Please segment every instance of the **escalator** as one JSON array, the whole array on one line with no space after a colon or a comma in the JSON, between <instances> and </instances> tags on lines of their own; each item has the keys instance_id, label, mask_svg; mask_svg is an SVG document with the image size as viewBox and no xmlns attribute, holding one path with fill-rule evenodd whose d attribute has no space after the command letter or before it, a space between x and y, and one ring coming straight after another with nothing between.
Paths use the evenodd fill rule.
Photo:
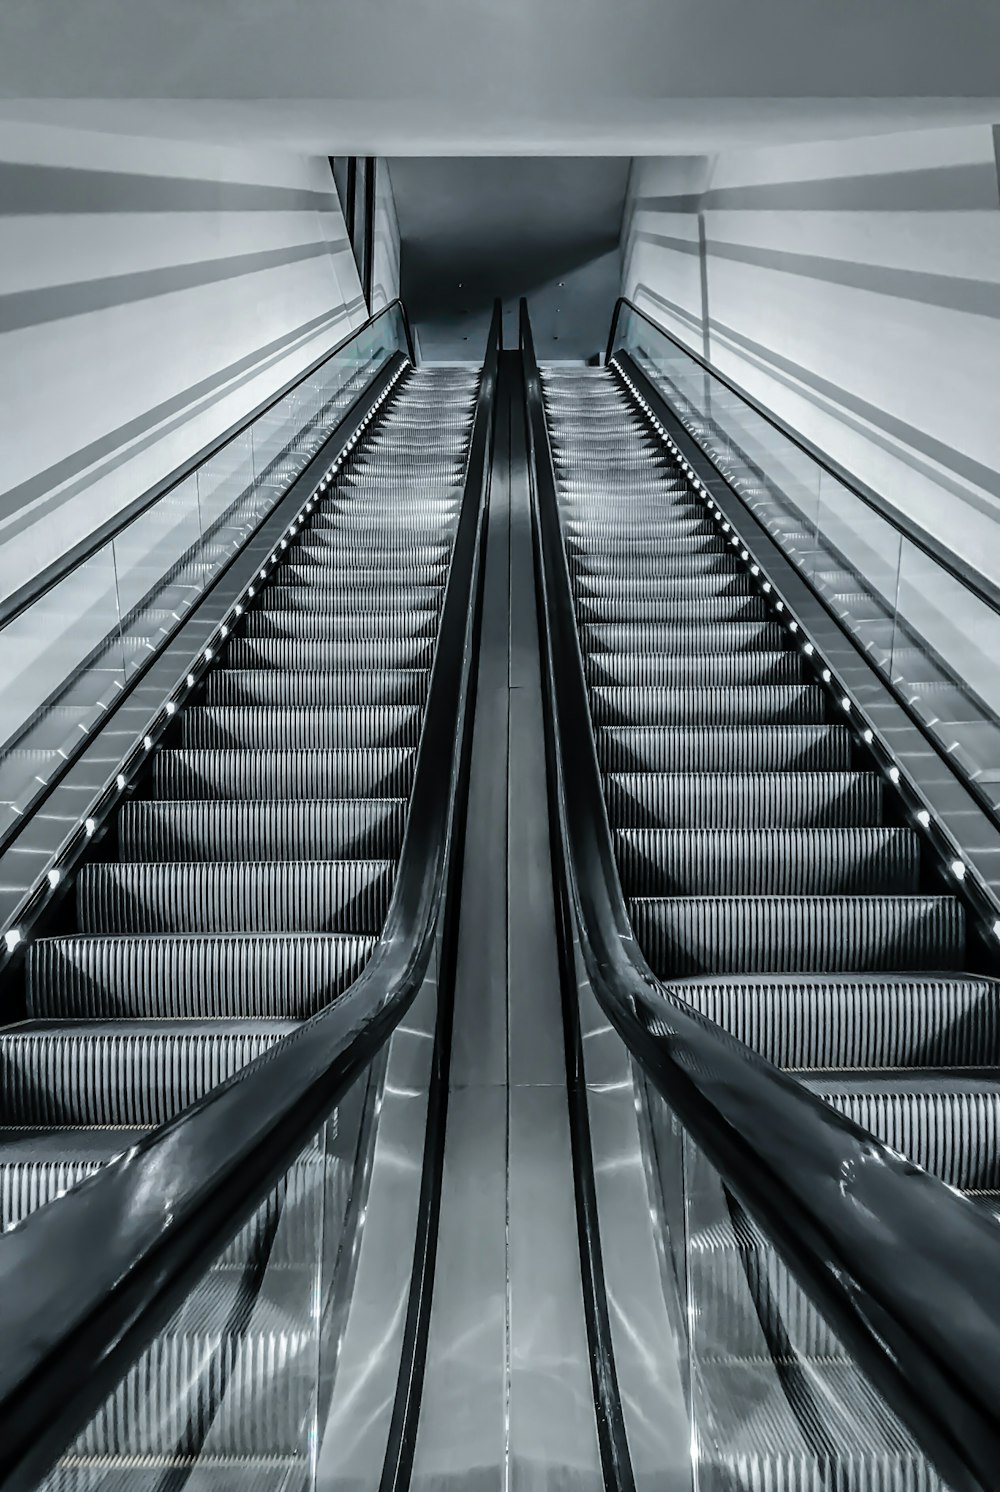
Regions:
<instances>
[{"instance_id":1,"label":"escalator","mask_svg":"<svg viewBox=\"0 0 1000 1492\"><path fill-rule=\"evenodd\" d=\"M166 1124L330 1005L356 980L376 946L392 900L454 543L465 493L479 377L476 369L408 369L372 429L321 492L276 565L261 574L238 624L150 757L148 769L101 834L51 925L24 950L25 1019L0 1033L0 1225L6 1230ZM314 1253L339 1247L333 1215L350 1189L354 1155L339 1136L336 1112L150 1345L45 1484L62 1488L179 1486L293 1488L316 1455L308 1426L321 1327Z\"/></svg>"},{"instance_id":2,"label":"escalator","mask_svg":"<svg viewBox=\"0 0 1000 1492\"><path fill-rule=\"evenodd\" d=\"M615 371L547 366L540 376L568 576L610 834L628 921L650 969L680 1001L796 1077L828 1104L994 1216L1000 1214L1000 981L969 907L884 769L867 749L871 741L827 686L831 676L748 552L667 450ZM701 1152L663 1118L652 1121L665 1191L684 1191L665 1245L681 1281L686 1391L692 1423L689 1476L698 1489L927 1488L944 1485L813 1301L775 1257L765 1236ZM653 999L648 1030L668 1043L675 1035L668 1013L658 1022Z\"/></svg>"}]
</instances>

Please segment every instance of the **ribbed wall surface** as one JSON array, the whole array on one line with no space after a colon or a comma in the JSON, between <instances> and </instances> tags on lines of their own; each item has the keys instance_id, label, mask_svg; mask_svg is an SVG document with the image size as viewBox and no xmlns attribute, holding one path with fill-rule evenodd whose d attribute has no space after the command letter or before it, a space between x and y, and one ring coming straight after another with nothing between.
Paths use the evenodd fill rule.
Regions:
<instances>
[{"instance_id":1,"label":"ribbed wall surface","mask_svg":"<svg viewBox=\"0 0 1000 1492\"><path fill-rule=\"evenodd\" d=\"M0 1035L0 1222L17 1221L228 1080L348 988L364 967L387 917L404 831L454 533L462 499L477 380L463 370L412 371L248 610L204 686L156 751L143 796L126 801L97 858L78 871L71 906L75 924L27 949L27 1021ZM335 1120L307 1150L136 1364L54 1474L51 1488L205 1486L269 1489L297 1487L309 1464L319 1331L353 1176L353 1155L337 1144Z\"/></svg>"},{"instance_id":2,"label":"ribbed wall surface","mask_svg":"<svg viewBox=\"0 0 1000 1492\"><path fill-rule=\"evenodd\" d=\"M1000 982L966 972L965 910L956 898L939 894L922 861L919 833L883 821L889 792L804 666L801 639L769 614L748 570L644 424L613 373L550 368L542 373L565 541L611 830L633 929L651 967L697 1009L779 1065L805 1071L824 1099L955 1187L979 1194L995 1209L1000 1188L1000 1076L994 1070L1000 1037ZM668 1237L686 1277L694 1457L701 1492L939 1492L939 1479L709 1166L665 1113L654 1109L666 1198L684 1186L686 1244Z\"/></svg>"}]
</instances>

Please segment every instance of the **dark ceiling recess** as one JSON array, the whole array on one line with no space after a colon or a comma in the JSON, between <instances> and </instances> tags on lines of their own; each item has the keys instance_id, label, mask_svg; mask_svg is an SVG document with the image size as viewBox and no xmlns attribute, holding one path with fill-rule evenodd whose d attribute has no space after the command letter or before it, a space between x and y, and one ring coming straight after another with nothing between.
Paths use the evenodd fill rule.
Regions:
<instances>
[{"instance_id":1,"label":"dark ceiling recess","mask_svg":"<svg viewBox=\"0 0 1000 1492\"><path fill-rule=\"evenodd\" d=\"M590 357L602 346L618 286L618 244L629 166L627 159L602 157L391 158L389 168L400 227L402 290L425 357L469 357L469 345L485 339L493 299L499 295L505 303L505 335L515 332L518 297L528 296L540 356Z\"/></svg>"}]
</instances>

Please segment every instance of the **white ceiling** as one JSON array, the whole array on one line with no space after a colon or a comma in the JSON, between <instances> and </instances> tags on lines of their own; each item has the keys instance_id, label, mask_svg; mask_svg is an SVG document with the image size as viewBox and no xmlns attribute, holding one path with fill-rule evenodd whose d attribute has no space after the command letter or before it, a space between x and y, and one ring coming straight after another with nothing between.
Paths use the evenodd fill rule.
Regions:
<instances>
[{"instance_id":1,"label":"white ceiling","mask_svg":"<svg viewBox=\"0 0 1000 1492\"><path fill-rule=\"evenodd\" d=\"M177 0L155 5L148 0L3 0L0 4L0 114L140 133L266 141L325 154L602 154L689 153L766 139L803 139L1000 117L1000 7L995 0L618 0Z\"/></svg>"}]
</instances>

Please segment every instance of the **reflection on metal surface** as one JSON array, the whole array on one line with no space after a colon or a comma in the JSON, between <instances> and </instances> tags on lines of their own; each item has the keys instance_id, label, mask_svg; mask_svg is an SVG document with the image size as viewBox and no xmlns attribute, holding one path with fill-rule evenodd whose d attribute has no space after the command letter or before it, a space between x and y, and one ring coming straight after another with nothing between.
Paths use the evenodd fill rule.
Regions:
<instances>
[{"instance_id":1,"label":"reflection on metal surface","mask_svg":"<svg viewBox=\"0 0 1000 1492\"><path fill-rule=\"evenodd\" d=\"M391 1038L356 1275L329 1411L321 1432L316 1487L318 1492L376 1486L380 1479L397 1378L412 1263L412 1251L421 1181L427 1092L431 1068L436 1002L433 984L428 980L404 1021Z\"/></svg>"},{"instance_id":2,"label":"reflection on metal surface","mask_svg":"<svg viewBox=\"0 0 1000 1492\"><path fill-rule=\"evenodd\" d=\"M652 1203L644 1161L631 1063L623 1041L607 1027L588 986L580 990L583 1019L593 1029L607 1028L609 1039L600 1042L601 1082L592 1083L588 1066L588 1103L607 1292L619 1388L637 1488L656 1487L661 1492L688 1492L693 1485L689 1446L690 1432L684 1393L687 1347L667 1309L660 1256L660 1216Z\"/></svg>"}]
</instances>

